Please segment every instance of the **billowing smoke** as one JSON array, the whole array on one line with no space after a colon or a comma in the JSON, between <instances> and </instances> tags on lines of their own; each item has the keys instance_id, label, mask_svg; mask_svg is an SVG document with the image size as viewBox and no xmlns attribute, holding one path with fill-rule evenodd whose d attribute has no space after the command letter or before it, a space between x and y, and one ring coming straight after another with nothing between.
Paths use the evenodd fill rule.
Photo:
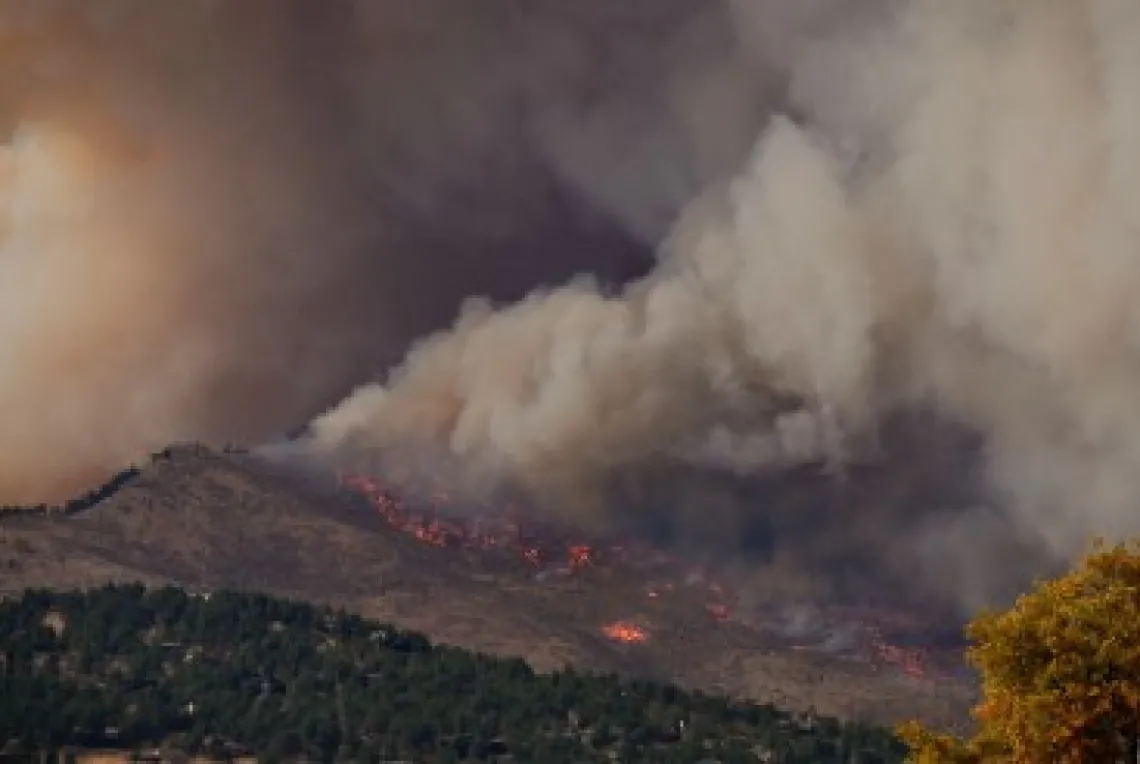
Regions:
<instances>
[{"instance_id":1,"label":"billowing smoke","mask_svg":"<svg viewBox=\"0 0 1140 764\"><path fill-rule=\"evenodd\" d=\"M663 70L696 79L728 35L727 24L697 20L688 3L655 0L612 11L610 3L483 3L272 0L154 3L145 0L0 2L0 134L11 138L0 151L0 406L0 504L60 499L176 438L253 443L294 428L400 358L411 338L445 324L467 293L515 300L540 283L560 283L583 269L616 284L651 263L651 245L679 204L711 174L733 163L730 144L683 145L684 133L655 115L670 110L691 119L699 105L670 102ZM719 97L714 100L743 111L751 100ZM581 191L608 187L595 203ZM690 22L708 32L686 40ZM691 99L707 99L694 84Z\"/></svg>"},{"instance_id":2,"label":"billowing smoke","mask_svg":"<svg viewBox=\"0 0 1140 764\"><path fill-rule=\"evenodd\" d=\"M1012 513L1015 535L1068 555L1097 533L1119 535L1140 530L1140 427L1137 293L1140 283L1140 7L1117 0L1058 2L912 2L865 10L874 23L834 25L824 12L781 55L800 123L778 115L769 120L734 177L710 186L688 204L660 246L658 268L614 297L582 281L495 311L478 302L467 307L454 327L419 344L385 384L366 387L313 424L313 449L384 454L417 441L436 446L478 474L506 475L536 492L578 500L604 476L654 459L758 473L799 461L823 460L839 470L859 455L874 455L877 430L894 414L922 409L981 434L995 495ZM972 512L927 527L921 547L942 562L938 548L976 549L997 526ZM741 46L774 39L764 4L735 5ZM952 567L956 587L982 560ZM992 562L979 567L988 577L1007 563ZM703 115L717 130L718 112Z\"/></svg>"},{"instance_id":3,"label":"billowing smoke","mask_svg":"<svg viewBox=\"0 0 1140 764\"><path fill-rule=\"evenodd\" d=\"M652 522L674 510L672 535L753 538L774 567L887 565L909 584L917 563L961 600L983 601L1033 566L1024 549L1065 557L1094 532L1119 535L1139 530L1140 430L1137 296L1140 280L1140 8L1126 1L706 0L476 2L372 0L22 3L3 6L3 104L15 138L5 153L0 296L0 500L39 500L173 439L257 441L301 423L366 377L398 362L410 339L443 324L464 295L491 295L463 305L453 327L418 341L393 371L315 419L304 438L266 450L398 474L412 462L478 493L512 490L553 513L607 525ZM987 471L984 493L970 471L979 461Z\"/></svg>"}]
</instances>

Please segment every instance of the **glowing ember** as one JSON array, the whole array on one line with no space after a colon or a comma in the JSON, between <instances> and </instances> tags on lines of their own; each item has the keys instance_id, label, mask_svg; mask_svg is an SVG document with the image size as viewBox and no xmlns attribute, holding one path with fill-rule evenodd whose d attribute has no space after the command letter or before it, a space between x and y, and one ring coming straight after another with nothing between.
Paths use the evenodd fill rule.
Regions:
<instances>
[{"instance_id":1,"label":"glowing ember","mask_svg":"<svg viewBox=\"0 0 1140 764\"><path fill-rule=\"evenodd\" d=\"M887 643L876 632L871 639L872 647L882 663L894 666L908 676L919 679L926 678L932 674L926 667L925 657L921 651L917 650L904 648Z\"/></svg>"},{"instance_id":2,"label":"glowing ember","mask_svg":"<svg viewBox=\"0 0 1140 764\"><path fill-rule=\"evenodd\" d=\"M640 644L646 642L648 638L648 634L641 628L633 624L620 621L601 627L601 632L608 638L614 641L629 644Z\"/></svg>"},{"instance_id":3,"label":"glowing ember","mask_svg":"<svg viewBox=\"0 0 1140 764\"><path fill-rule=\"evenodd\" d=\"M379 482L366 476L354 474L341 474L340 481L343 486L366 497L388 524L397 530L408 534L422 543L440 547L488 550L492 548L514 550L529 566L540 567L549 564L560 565L571 571L580 571L592 564L596 556L593 547L580 543L544 544L541 549L533 539L526 539L518 523L508 517L487 517L466 521L445 518L437 511L424 512L412 510L390 492ZM431 501L436 508L446 506L452 498L445 489L432 492ZM616 554L625 553L621 547L613 547Z\"/></svg>"},{"instance_id":4,"label":"glowing ember","mask_svg":"<svg viewBox=\"0 0 1140 764\"><path fill-rule=\"evenodd\" d=\"M706 611L717 624L734 620L744 627L764 630L766 618L755 619L754 614L733 614L740 604L735 590L718 582L703 568L683 568L680 560L647 545L635 543L594 547L579 541L560 540L546 528L525 532L514 518L523 515L515 506L489 512L483 507L476 516L461 520L443 516L454 498L443 488L431 492L428 511L413 509L378 481L356 473L340 475L341 485L365 497L389 526L429 546L475 550L505 550L536 571L535 580L578 574L596 565L619 565L628 570L642 571L648 580L642 584L647 597L656 601L702 591ZM867 607L838 607L828 610L843 628L853 628L859 636L849 648L877 665L889 667L911 677L933 679L944 676L924 651L891 644L886 634L921 630L919 622L908 622L904 614ZM616 622L600 628L605 637L623 644L641 644L649 638L645 630L629 622Z\"/></svg>"},{"instance_id":5,"label":"glowing ember","mask_svg":"<svg viewBox=\"0 0 1140 764\"><path fill-rule=\"evenodd\" d=\"M568 550L568 558L570 569L580 569L590 564L592 551L588 545L571 545Z\"/></svg>"},{"instance_id":6,"label":"glowing ember","mask_svg":"<svg viewBox=\"0 0 1140 764\"><path fill-rule=\"evenodd\" d=\"M505 518L484 518L471 522L445 518L434 512L422 512L411 510L377 481L363 475L345 474L339 479L342 485L366 497L387 523L395 529L408 534L423 543L440 547L479 549L499 548L516 550L522 558L532 565L539 566L544 560L544 556L537 548L525 543L518 523ZM446 491L435 491L432 496L432 501L442 504L451 500Z\"/></svg>"}]
</instances>

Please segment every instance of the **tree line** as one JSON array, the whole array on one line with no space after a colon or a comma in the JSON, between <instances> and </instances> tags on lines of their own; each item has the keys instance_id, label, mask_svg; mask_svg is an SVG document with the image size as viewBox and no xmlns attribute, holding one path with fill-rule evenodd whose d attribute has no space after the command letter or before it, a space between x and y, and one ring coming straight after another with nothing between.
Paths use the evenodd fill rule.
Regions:
<instances>
[{"instance_id":1,"label":"tree line","mask_svg":"<svg viewBox=\"0 0 1140 764\"><path fill-rule=\"evenodd\" d=\"M431 643L426 637L340 611L231 590L198 595L173 587L150 589L128 584L69 594L35 589L0 604L0 746L10 753L39 754L81 749L141 750L157 747L217 758L254 754L263 760L462 762L466 761L561 762L823 762L877 764L902 761L906 749L890 732L873 726L790 712L656 683L581 673L570 669L539 675L521 660L494 657Z\"/></svg>"},{"instance_id":2,"label":"tree line","mask_svg":"<svg viewBox=\"0 0 1140 764\"><path fill-rule=\"evenodd\" d=\"M8 516L21 515L70 515L84 511L109 498L130 483L142 473L137 467L130 467L116 473L104 483L80 495L60 504L53 505L44 503L33 505L11 506L0 506L0 521Z\"/></svg>"},{"instance_id":3,"label":"tree line","mask_svg":"<svg viewBox=\"0 0 1140 764\"><path fill-rule=\"evenodd\" d=\"M67 516L85 511L106 500L131 483L142 474L143 468L133 465L118 471L101 484L85 492L62 503L52 504L46 503L18 505L0 505L0 520L10 516ZM201 444L193 443L170 446L151 454L148 464L172 459L177 452L187 452L193 454L209 453L209 449ZM247 453L242 447L227 443L222 449L223 454L240 454Z\"/></svg>"}]
</instances>

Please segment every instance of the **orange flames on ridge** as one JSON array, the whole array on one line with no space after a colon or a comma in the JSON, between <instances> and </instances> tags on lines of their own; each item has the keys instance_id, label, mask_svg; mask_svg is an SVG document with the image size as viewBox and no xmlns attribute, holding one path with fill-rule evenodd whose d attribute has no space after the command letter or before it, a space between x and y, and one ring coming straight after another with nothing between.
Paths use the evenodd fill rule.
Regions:
<instances>
[{"instance_id":1,"label":"orange flames on ridge","mask_svg":"<svg viewBox=\"0 0 1140 764\"><path fill-rule=\"evenodd\" d=\"M885 642L879 634L874 633L872 637L872 647L880 661L886 664L893 665L906 675L918 679L926 678L932 674L927 668L924 654L920 650L904 648Z\"/></svg>"},{"instance_id":2,"label":"orange flames on ridge","mask_svg":"<svg viewBox=\"0 0 1140 764\"><path fill-rule=\"evenodd\" d=\"M648 641L648 635L645 630L633 624L627 622L619 621L601 627L602 634L613 641L628 644L640 644Z\"/></svg>"},{"instance_id":3,"label":"orange flames on ridge","mask_svg":"<svg viewBox=\"0 0 1140 764\"><path fill-rule=\"evenodd\" d=\"M538 547L528 544L518 523L509 519L478 519L470 523L444 518L435 513L411 510L375 479L357 474L341 474L340 481L342 485L366 497L383 518L395 529L408 534L423 543L441 548L488 549L514 549L529 565L538 566L547 561ZM566 560L571 567L580 567L589 562L590 548L574 546L567 549ZM451 499L446 492L436 491L431 498L442 505Z\"/></svg>"},{"instance_id":4,"label":"orange flames on ridge","mask_svg":"<svg viewBox=\"0 0 1140 764\"><path fill-rule=\"evenodd\" d=\"M340 485L365 497L390 526L424 544L436 547L484 551L501 550L514 555L529 568L536 569L535 577L541 580L552 574L567 576L582 573L603 562L659 576L645 585L645 597L655 603L682 591L703 592L705 613L715 622L725 624L732 622L747 628L764 628L763 621L735 618L730 602L736 601L734 595L699 567L685 574L678 559L662 551L635 544L598 547L576 541L557 540L556 535L527 533L509 510L505 515L484 515L462 520L442 516L436 507L446 507L453 501L447 491L437 489L431 493L432 510L413 510L376 479L360 474L341 474ZM893 626L888 614L871 611L845 612L839 616L841 621L858 625L862 634L862 654L876 663L893 667L909 677L934 678L939 675L927 666L928 656L921 650L901 647L889 643L879 625ZM624 644L644 644L650 638L646 630L628 621L617 621L599 628L606 638Z\"/></svg>"}]
</instances>

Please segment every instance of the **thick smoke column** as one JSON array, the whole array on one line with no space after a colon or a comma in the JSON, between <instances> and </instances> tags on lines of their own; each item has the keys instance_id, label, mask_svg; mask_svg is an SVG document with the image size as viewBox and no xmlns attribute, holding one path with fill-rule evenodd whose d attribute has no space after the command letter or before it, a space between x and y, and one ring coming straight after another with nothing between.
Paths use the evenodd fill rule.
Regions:
<instances>
[{"instance_id":1,"label":"thick smoke column","mask_svg":"<svg viewBox=\"0 0 1140 764\"><path fill-rule=\"evenodd\" d=\"M775 552L826 564L840 545L908 571L923 558L968 599L991 595L1013 543L1068 555L1090 532L1135 533L1140 450L1136 296L1140 291L1140 9L1128 1L773 0L395 1L386 0L0 1L0 119L13 136L0 162L0 503L53 501L174 439L259 442L299 425L381 370L399 364L381 384L366 385L313 422L305 439L265 450L392 472L411 459L472 489L525 491L551 511L620 526L628 513L685 503L690 532L748 536L753 522L796 523L819 541L808 549L779 541ZM975 447L989 470L989 496L938 490L889 505L892 481L859 483L863 462L939 476L930 486L962 483ZM820 462L863 488L835 488L842 519L821 514L802 465ZM486 294L463 307L453 328L407 344L451 319L461 298ZM983 445L956 442L959 427Z\"/></svg>"},{"instance_id":2,"label":"thick smoke column","mask_svg":"<svg viewBox=\"0 0 1140 764\"><path fill-rule=\"evenodd\" d=\"M310 326L288 318L329 285L312 252L324 245L332 262L340 258L334 233L316 235L312 202L329 187L301 149L306 135L301 111L290 108L288 73L273 69L288 63L272 28L257 28L258 18L224 18L203 2L161 8L142 3L12 3L0 8L4 49L2 107L14 138L3 154L3 218L0 230L0 393L4 424L0 441L0 501L27 502L57 499L176 437L217 438L270 431L284 417L301 416L299 405L329 382L299 363L302 348L316 353L313 364L344 373L344 360L321 350L314 333L337 325L335 319L317 315ZM261 390L259 406L247 402Z\"/></svg>"},{"instance_id":3,"label":"thick smoke column","mask_svg":"<svg viewBox=\"0 0 1140 764\"><path fill-rule=\"evenodd\" d=\"M889 416L908 409L930 411L982 434L996 497L1013 510L1021 534L1064 556L1095 532L1116 535L1140 531L1140 406L1140 312L1140 6L1120 0L950 3L919 0L880 7L874 24L833 25L834 14L820 14L782 55L801 125L781 116L771 119L733 179L712 185L687 207L662 245L656 271L613 297L582 281L496 311L477 303L464 310L454 328L420 343L384 385L366 387L314 423L309 448L332 455L371 453L380 460L417 442L457 459L463 472L504 476L542 495L579 495L608 473L657 459L758 471L796 459L828 459L839 468L874 444L876 430ZM741 44L772 39L765 4L735 5ZM987 526L967 523L964 531L944 525L929 537L926 548L979 535Z\"/></svg>"},{"instance_id":4,"label":"thick smoke column","mask_svg":"<svg viewBox=\"0 0 1140 764\"><path fill-rule=\"evenodd\" d=\"M690 146L678 125L709 102L729 104L743 118L762 96L707 95L697 80L718 78L728 25L681 2L585 3L478 4L271 0L154 2L148 0L0 1L0 128L12 137L0 156L0 503L30 503L60 499L174 439L256 442L298 425L401 356L410 338L446 323L462 296L474 293L514 300L539 283L560 283L578 271L594 271L613 282L645 268L649 249L679 205L712 175L735 162L730 133ZM754 126L741 124L736 141L742 148ZM674 74L692 82L673 90ZM654 136L636 156L629 149Z\"/></svg>"}]
</instances>

